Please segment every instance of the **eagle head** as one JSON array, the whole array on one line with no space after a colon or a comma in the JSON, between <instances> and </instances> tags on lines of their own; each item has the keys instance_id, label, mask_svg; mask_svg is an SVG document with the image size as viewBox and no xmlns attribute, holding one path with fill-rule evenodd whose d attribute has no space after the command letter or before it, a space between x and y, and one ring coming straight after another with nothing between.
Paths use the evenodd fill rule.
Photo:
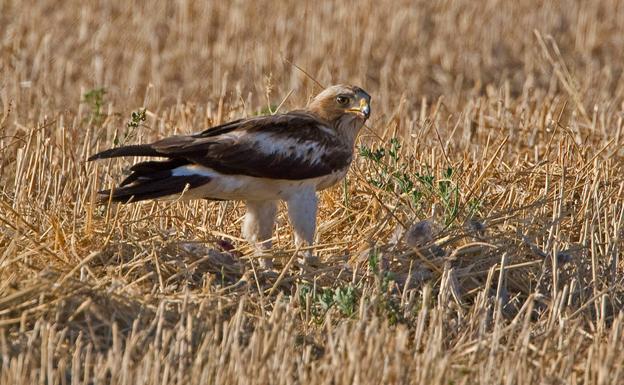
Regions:
<instances>
[{"instance_id":1,"label":"eagle head","mask_svg":"<svg viewBox=\"0 0 624 385\"><path fill-rule=\"evenodd\" d=\"M348 121L352 122L356 121L360 127L369 117L371 112L370 104L371 96L360 87L349 85L334 85L325 89L312 100L308 107L309 110L326 121L335 124Z\"/></svg>"}]
</instances>

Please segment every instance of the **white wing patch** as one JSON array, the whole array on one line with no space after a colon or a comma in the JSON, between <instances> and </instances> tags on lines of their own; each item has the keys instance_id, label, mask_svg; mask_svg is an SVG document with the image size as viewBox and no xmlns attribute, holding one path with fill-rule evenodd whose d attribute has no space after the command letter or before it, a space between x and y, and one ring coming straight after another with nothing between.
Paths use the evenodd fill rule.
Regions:
<instances>
[{"instance_id":1,"label":"white wing patch","mask_svg":"<svg viewBox=\"0 0 624 385\"><path fill-rule=\"evenodd\" d=\"M255 147L261 152L266 155L283 156L281 157L304 159L311 164L316 164L321 161L321 156L326 148L316 141L301 141L296 138L270 133L256 133L253 140L256 145Z\"/></svg>"}]
</instances>

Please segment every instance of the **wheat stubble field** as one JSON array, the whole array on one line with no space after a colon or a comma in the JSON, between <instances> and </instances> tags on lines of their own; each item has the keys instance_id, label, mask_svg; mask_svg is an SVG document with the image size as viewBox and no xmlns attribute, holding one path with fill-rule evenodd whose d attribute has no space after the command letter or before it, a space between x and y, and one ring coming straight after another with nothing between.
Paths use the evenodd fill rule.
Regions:
<instances>
[{"instance_id":1,"label":"wheat stubble field","mask_svg":"<svg viewBox=\"0 0 624 385\"><path fill-rule=\"evenodd\" d=\"M619 384L624 382L623 247L624 193L622 131L624 124L624 7L618 0L545 2L521 0L279 2L149 2L11 1L0 1L0 384L538 384ZM320 88L311 78L324 85L341 82L358 84L371 93L373 113L358 141L357 157L345 183L321 193L316 250L324 263L316 269L283 268L294 252L291 231L282 207L276 230L276 275L262 270L239 235L243 206L235 202L164 202L119 206L97 205L94 192L116 182L131 164L122 160L86 163L87 156L115 144L146 142L172 134L193 132L234 118L287 110L305 104Z\"/></svg>"}]
</instances>

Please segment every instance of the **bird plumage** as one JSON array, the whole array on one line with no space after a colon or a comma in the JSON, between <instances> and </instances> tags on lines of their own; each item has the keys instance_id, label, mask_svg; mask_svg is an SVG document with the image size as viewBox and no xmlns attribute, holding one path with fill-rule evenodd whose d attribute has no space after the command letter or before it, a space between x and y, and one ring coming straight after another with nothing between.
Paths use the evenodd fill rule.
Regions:
<instances>
[{"instance_id":1,"label":"bird plumage","mask_svg":"<svg viewBox=\"0 0 624 385\"><path fill-rule=\"evenodd\" d=\"M257 222L246 219L244 227L245 237L254 243L272 232L265 227L272 228L277 200L286 200L289 206L289 215L301 242L311 243L310 231L314 233L309 217L316 218L316 191L329 187L344 178L352 160L355 137L370 113L370 96L359 87L338 85L330 87L322 92L304 109L281 114L239 119L190 135L171 136L149 144L130 145L106 150L92 156L89 160L131 156L152 157L165 159L143 161L132 166L130 175L115 189L100 191L102 199L124 203L150 199L180 198L187 199L203 198L220 200L227 199L244 200L248 202L248 217L258 218Z\"/></svg>"}]
</instances>

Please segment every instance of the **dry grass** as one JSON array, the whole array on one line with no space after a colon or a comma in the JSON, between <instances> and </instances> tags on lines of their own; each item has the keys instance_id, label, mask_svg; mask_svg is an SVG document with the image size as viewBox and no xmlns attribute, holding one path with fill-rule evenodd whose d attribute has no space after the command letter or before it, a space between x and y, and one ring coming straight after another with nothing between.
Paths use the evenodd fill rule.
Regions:
<instances>
[{"instance_id":1,"label":"dry grass","mask_svg":"<svg viewBox=\"0 0 624 385\"><path fill-rule=\"evenodd\" d=\"M622 223L624 219L623 138L624 104L624 6L618 1L438 1L280 2L271 0L254 2L101 2L5 1L0 3L0 384L289 384L293 383L562 384L618 384L624 382ZM238 203L156 203L107 207L95 205L94 190L111 185L129 164L121 162L84 163L90 154L113 143L147 141L177 132L191 132L228 119L302 104L319 89L288 61L294 62L324 84L352 81L373 94L373 119L359 141L363 150L345 184L322 193L317 252L325 262L317 271L284 270L281 279L261 271L238 236L242 210ZM286 219L280 215L276 236L278 258L282 267L294 252ZM147 119L136 128L126 126L132 112L147 108Z\"/></svg>"}]
</instances>

